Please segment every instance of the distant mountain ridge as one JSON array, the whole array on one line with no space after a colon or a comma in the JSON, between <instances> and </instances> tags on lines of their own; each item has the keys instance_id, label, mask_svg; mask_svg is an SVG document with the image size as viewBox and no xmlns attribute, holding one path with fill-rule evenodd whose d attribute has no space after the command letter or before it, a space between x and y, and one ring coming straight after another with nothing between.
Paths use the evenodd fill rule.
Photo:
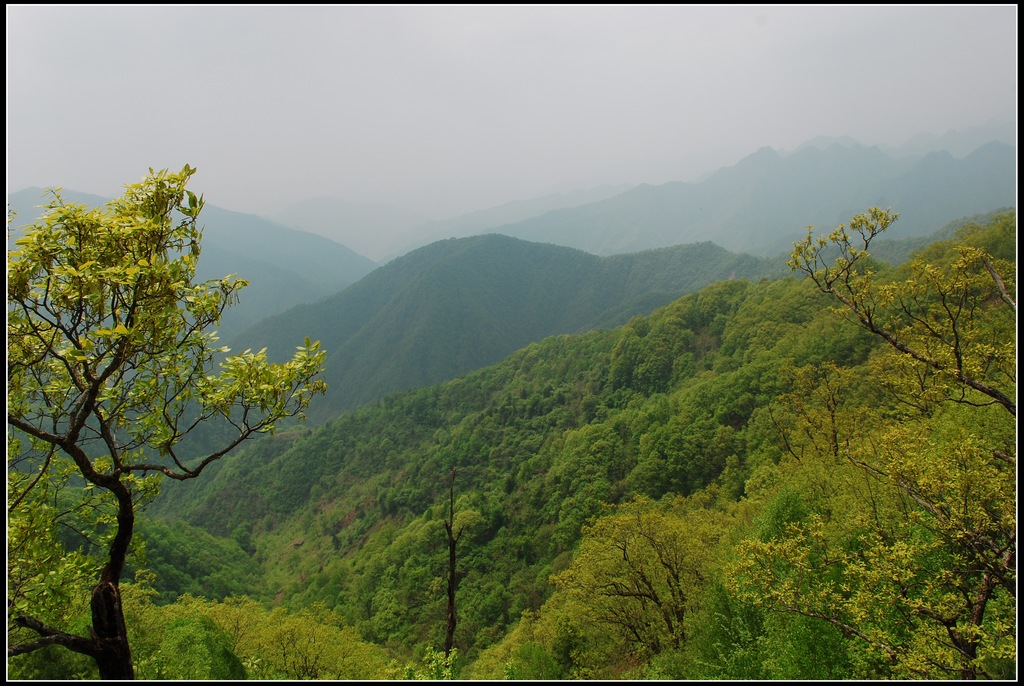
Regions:
<instances>
[{"instance_id":1,"label":"distant mountain ridge","mask_svg":"<svg viewBox=\"0 0 1024 686\"><path fill-rule=\"evenodd\" d=\"M808 182L799 168L809 149L825 152L834 146L851 151L864 148L880 151L890 164L873 172L878 178L852 176L844 186L817 185L838 172L828 170L825 178L810 177L811 194L787 193L785 205L796 211L783 217L760 214L746 202L711 222L707 216L690 217L676 208L676 238L670 226L661 235L643 236L652 217L624 215L612 231L623 234L616 241L600 235L586 239L568 228L561 234L543 227L522 226L522 232L507 227L535 221L543 226L547 213L558 212L554 219L575 217L559 211L579 207L585 215L600 214L601 208L582 210L583 206L620 197L636 188L640 179L668 193L679 184L702 184L733 169L749 172L747 159L764 154L759 150L732 165L716 169L694 166L699 158L660 158L655 166L643 165L595 175L590 181L561 184L559 191L535 198L516 201L442 220L430 221L412 211L389 205L348 202L338 197L314 198L293 204L271 217L282 224L325 235L381 262L436 240L495 232L514 235L533 241L548 241L598 254L613 254L710 239L731 250L758 251L747 243L747 235L726 235L751 230L748 226L762 219L769 225L763 233L783 229L796 218L797 226L844 221L851 211L864 210L864 198L886 196L885 181L907 173L932 153L945 151L960 160L992 141L1016 147L1016 122L994 120L978 126L948 131L940 135L920 132L899 146L867 146L849 136L817 136L788 151L765 148L786 162L777 161L782 178L773 178L770 169L762 169L770 181L794 180ZM945 208L953 203L943 200L946 188L934 189L941 210L919 219L906 214L902 231L909 231L909 218L924 232L959 217L1013 205L1003 191L993 205ZM846 191L847 197L838 210L832 205L820 217L801 210L822 189L829 198ZM922 205L915 195L896 199L908 205ZM596 219L595 233L602 233L604 220L614 223L614 217ZM772 252L788 247L788 239L767 248ZM731 215L744 223L737 228L728 223ZM702 189L707 192L722 191L714 183ZM611 204L616 207L630 203L628 197ZM755 187L760 183L755 177L743 185ZM724 189L725 203L733 200L728 189ZM652 208L652 214L664 213L664 209ZM773 195L768 187L762 195Z\"/></svg>"},{"instance_id":2,"label":"distant mountain ridge","mask_svg":"<svg viewBox=\"0 0 1024 686\"><path fill-rule=\"evenodd\" d=\"M396 391L441 382L497 361L528 344L550 336L618 325L718 280L781 275L787 271L780 261L734 254L708 242L603 258L574 249L491 234L436 242L386 264L346 290L316 303L301 305L257 324L237 337L232 347L267 348L272 358L281 359L292 353L295 331L321 342L327 353L328 395L312 409L314 419L323 419Z\"/></svg>"},{"instance_id":3,"label":"distant mountain ridge","mask_svg":"<svg viewBox=\"0 0 1024 686\"><path fill-rule=\"evenodd\" d=\"M932 152L945 151L956 157L964 157L989 142L999 142L1015 147L1017 142L1016 129L1016 122L994 120L981 125L958 130L950 130L940 135L929 133L918 133L896 147L882 144L877 146L887 154L896 158L909 157L921 157ZM834 144L846 147L862 146L864 144L849 136L817 136L796 147L792 152L796 152L808 147L827 148Z\"/></svg>"},{"instance_id":4,"label":"distant mountain ridge","mask_svg":"<svg viewBox=\"0 0 1024 686\"><path fill-rule=\"evenodd\" d=\"M802 227L812 224L826 231L871 206L889 207L901 214L896 237L921 236L956 218L1016 205L1016 147L992 141L959 160L947 152L932 152L920 158L897 158L876 147L831 145L823 150L811 145L786 156L766 147L696 183L673 182L658 186L642 185L616 197L574 208L557 210L535 218L499 227L495 231L527 240L555 243L603 255L709 240L728 249L767 255L785 250L802 235Z\"/></svg>"},{"instance_id":5,"label":"distant mountain ridge","mask_svg":"<svg viewBox=\"0 0 1024 686\"><path fill-rule=\"evenodd\" d=\"M250 282L242 292L240 302L226 311L219 330L223 339L267 317L301 303L316 300L336 292L357 281L378 266L375 262L335 242L316 234L290 229L261 217L223 209L207 203L199 219L204 228L201 258L197 267L197 280L220 278L232 273ZM11 226L15 233L41 216L44 211L39 206L47 204L50 199L43 188L28 188L8 195L8 206L18 214ZM99 208L111 199L64 189L60 194L67 201Z\"/></svg>"},{"instance_id":6,"label":"distant mountain ridge","mask_svg":"<svg viewBox=\"0 0 1024 686\"><path fill-rule=\"evenodd\" d=\"M554 210L576 207L616 196L633 188L632 183L600 186L584 190L578 189L573 192L548 194L534 199L514 201L496 207L478 211L446 220L427 222L417 227L417 234L421 236L416 243L405 246L407 251L445 238L464 237L490 231L496 227L538 216Z\"/></svg>"},{"instance_id":7,"label":"distant mountain ridge","mask_svg":"<svg viewBox=\"0 0 1024 686\"><path fill-rule=\"evenodd\" d=\"M939 135L928 133L919 133L899 146L886 150L895 155L924 155L932 152L944 150L956 157L963 157L985 144L993 141L997 141L1016 147L1017 141L1017 126L1015 121L994 121L979 126L958 130L951 130Z\"/></svg>"},{"instance_id":8,"label":"distant mountain ridge","mask_svg":"<svg viewBox=\"0 0 1024 686\"><path fill-rule=\"evenodd\" d=\"M298 230L307 231L325 236L377 261L381 261L392 253L394 244L404 245L413 241L411 234L417 226L429 220L425 215L393 205L351 202L335 197L316 197L290 205L270 217L275 221Z\"/></svg>"},{"instance_id":9,"label":"distant mountain ridge","mask_svg":"<svg viewBox=\"0 0 1024 686\"><path fill-rule=\"evenodd\" d=\"M553 193L530 199L510 202L494 207L443 220L429 220L420 214L392 205L349 202L337 197L318 197L295 203L272 216L274 220L286 225L326 236L377 260L383 262L439 240L485 233L498 226L531 218L556 209L579 206L614 196L631 188L631 184L620 184L562 193Z\"/></svg>"}]
</instances>

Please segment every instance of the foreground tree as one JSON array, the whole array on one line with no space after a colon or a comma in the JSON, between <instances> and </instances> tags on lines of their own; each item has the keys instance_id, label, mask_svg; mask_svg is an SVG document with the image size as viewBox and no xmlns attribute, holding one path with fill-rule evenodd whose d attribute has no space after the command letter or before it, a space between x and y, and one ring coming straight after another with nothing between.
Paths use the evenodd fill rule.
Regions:
<instances>
[{"instance_id":1,"label":"foreground tree","mask_svg":"<svg viewBox=\"0 0 1024 686\"><path fill-rule=\"evenodd\" d=\"M871 241L897 219L891 212L875 209L852 220L849 233L842 225L827 238L796 244L790 265L840 302L838 311L888 344L870 362L867 381L856 376L864 371L823 366L802 370L791 394L780 402L778 428L790 461L779 464L780 482L799 490L800 507L771 531L741 545L735 586L741 597L765 609L822 619L862 643L891 675L922 678L1013 678L1015 674L1016 540L1016 344L1014 263L987 250L1015 231L1014 216L999 217L987 231L964 230L957 241L938 245L908 264L899 278L877 279L867 251ZM840 253L832 264L823 257L827 247Z\"/></svg>"},{"instance_id":2,"label":"foreground tree","mask_svg":"<svg viewBox=\"0 0 1024 686\"><path fill-rule=\"evenodd\" d=\"M217 345L214 328L246 282L233 278L193 284L203 231L197 223L204 201L185 188L196 169L186 166L179 173L153 172L102 210L64 202L57 191L43 218L27 228L8 256L8 417L9 432L8 509L8 657L58 645L94 659L102 679L130 679L134 675L121 601L120 582L134 532L136 507L154 492L160 476L181 480L197 478L206 467L254 435L272 431L281 419L302 416L312 397L326 390L321 374L325 354L307 340L289 363L269 364L264 350L225 357L215 375L215 356L229 351ZM69 550L54 533L61 522L76 529L91 544L102 543L102 566L91 592L88 636L49 622L72 616L57 610L56 589L72 590L87 572L87 546ZM230 428L225 444L191 458L183 451L182 440L213 418Z\"/></svg>"},{"instance_id":3,"label":"foreground tree","mask_svg":"<svg viewBox=\"0 0 1024 686\"><path fill-rule=\"evenodd\" d=\"M898 355L901 377L911 380L903 399L915 405L945 400L973 405L997 404L1012 416L1016 416L1016 305L1011 293L1016 291L1010 264L1002 263L982 247L962 240L947 256L933 262L918 257L910 262L910 279L886 284L877 284L869 253L871 243L898 219L898 214L874 208L851 219L849 230L842 224L826 238L813 239L809 228L807 237L795 245L788 266L810 278L820 291L832 296L840 303L839 313L886 342ZM995 231L1015 230L1015 216L1004 215L996 220ZM834 250L840 254L831 265L827 257ZM1007 273L1008 286L999 272Z\"/></svg>"}]
</instances>

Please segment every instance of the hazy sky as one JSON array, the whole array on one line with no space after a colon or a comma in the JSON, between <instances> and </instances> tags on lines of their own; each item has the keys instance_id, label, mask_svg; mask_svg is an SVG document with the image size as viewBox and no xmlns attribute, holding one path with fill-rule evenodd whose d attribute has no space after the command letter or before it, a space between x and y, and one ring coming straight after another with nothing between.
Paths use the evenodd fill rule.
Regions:
<instances>
[{"instance_id":1,"label":"hazy sky","mask_svg":"<svg viewBox=\"0 0 1024 686\"><path fill-rule=\"evenodd\" d=\"M736 6L332 6L7 6L7 191L51 185L113 197L152 168L199 167L189 186L215 205L244 212L271 213L308 196L335 196L351 201L396 204L441 218L559 190L610 183L688 180L766 146L789 150L817 135L851 136L867 144L899 145L918 132L939 134L996 120L1017 121L1017 5L872 7Z\"/></svg>"}]
</instances>

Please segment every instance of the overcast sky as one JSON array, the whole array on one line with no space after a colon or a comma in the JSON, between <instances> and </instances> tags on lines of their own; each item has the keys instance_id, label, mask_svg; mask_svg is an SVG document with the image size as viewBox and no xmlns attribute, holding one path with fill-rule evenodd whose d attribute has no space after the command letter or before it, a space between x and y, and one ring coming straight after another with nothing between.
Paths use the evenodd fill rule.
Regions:
<instances>
[{"instance_id":1,"label":"overcast sky","mask_svg":"<svg viewBox=\"0 0 1024 686\"><path fill-rule=\"evenodd\" d=\"M786 151L818 135L851 136L865 144L899 145L915 134L969 128L992 120L1017 121L1017 10L1016 5L945 7L632 6L480 7L322 6L7 6L7 192L30 186L57 186L111 197L153 168L199 167L189 187L217 206L267 215L306 197L335 196L351 201L395 204L441 218L550 192L609 183L682 181L735 161L765 145Z\"/></svg>"}]
</instances>

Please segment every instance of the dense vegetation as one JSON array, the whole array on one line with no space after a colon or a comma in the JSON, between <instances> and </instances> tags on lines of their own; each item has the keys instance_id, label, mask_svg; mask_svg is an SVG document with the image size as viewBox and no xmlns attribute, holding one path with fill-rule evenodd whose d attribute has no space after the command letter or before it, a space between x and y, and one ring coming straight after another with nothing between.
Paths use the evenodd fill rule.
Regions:
<instances>
[{"instance_id":1,"label":"dense vegetation","mask_svg":"<svg viewBox=\"0 0 1024 686\"><path fill-rule=\"evenodd\" d=\"M290 356L293 343L288 332L299 331L326 344L328 393L323 402L310 409L313 420L325 420L396 391L435 384L495 363L532 342L551 336L621 325L637 314L646 314L683 295L722 279L779 276L787 271L782 260L732 253L708 242L603 258L561 246L528 242L495 234L436 242L393 261L335 296L272 316L229 342L234 349L267 347L271 360Z\"/></svg>"},{"instance_id":2,"label":"dense vegetation","mask_svg":"<svg viewBox=\"0 0 1024 686\"><path fill-rule=\"evenodd\" d=\"M125 600L139 677L390 678L621 678L734 679L1015 678L1015 569L1016 493L1015 410L994 399L1016 397L1016 219L1011 212L982 225L968 224L898 268L847 251L839 255L856 310L807 278L720 281L614 330L557 336L526 346L500 363L438 385L388 396L320 426L278 432L213 465L215 475L187 489L169 486L152 508L135 584ZM447 498L453 468L459 529L456 652L444 658ZM8 661L13 677L89 675L89 665L40 653ZM865 306L879 329L919 355L917 360L863 325Z\"/></svg>"}]
</instances>

